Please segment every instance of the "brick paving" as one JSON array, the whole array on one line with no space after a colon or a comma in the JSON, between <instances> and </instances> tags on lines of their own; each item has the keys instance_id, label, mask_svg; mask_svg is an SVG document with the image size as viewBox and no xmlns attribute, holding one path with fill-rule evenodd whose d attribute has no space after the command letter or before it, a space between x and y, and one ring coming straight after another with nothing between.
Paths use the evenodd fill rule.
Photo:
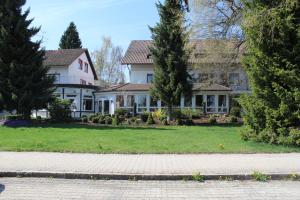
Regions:
<instances>
[{"instance_id":1,"label":"brick paving","mask_svg":"<svg viewBox=\"0 0 300 200\"><path fill-rule=\"evenodd\" d=\"M210 154L188 155L148 155L132 155L110 154L101 155L93 154L78 154L46 153L36 153L26 152L22 153L8 152L0 152L0 172L31 172L70 173L125 175L191 175L199 172L204 175L240 175L251 174L255 171L259 171L270 174L283 174L300 173L300 154L295 153L287 154Z\"/></svg>"},{"instance_id":2,"label":"brick paving","mask_svg":"<svg viewBox=\"0 0 300 200\"><path fill-rule=\"evenodd\" d=\"M273 181L266 183L247 181L229 181L231 182L209 181L204 183L177 181L104 181L82 180L49 179L27 178L0 178L0 199L7 200L96 200L140 200L145 199L150 200L154 199L167 200L177 200L181 199L190 200L202 199L209 200L294 200L300 200L300 182L284 181Z\"/></svg>"}]
</instances>

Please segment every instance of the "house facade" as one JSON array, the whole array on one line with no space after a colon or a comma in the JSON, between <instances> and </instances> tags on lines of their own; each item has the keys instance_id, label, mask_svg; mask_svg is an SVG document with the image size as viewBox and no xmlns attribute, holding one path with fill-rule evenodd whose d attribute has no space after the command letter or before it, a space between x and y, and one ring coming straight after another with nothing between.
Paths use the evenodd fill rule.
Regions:
<instances>
[{"instance_id":1,"label":"house facade","mask_svg":"<svg viewBox=\"0 0 300 200\"><path fill-rule=\"evenodd\" d=\"M229 112L233 98L237 95L250 92L247 75L241 66L239 59L225 59L225 55L217 59L205 56L207 47L214 44L206 40L196 40L191 42L192 48L194 48L195 55L191 56L190 63L189 72L193 79L193 90L192 99L182 96L179 105L173 105L178 108L188 108L211 114L213 113L224 114ZM112 86L95 92L95 111L104 114L113 114L117 108L122 108L131 111L136 107L136 112L138 113L154 111L166 107L162 102L151 97L150 90L154 76L154 67L153 62L149 48L153 42L148 40L144 41L132 41L122 61L122 64L130 66L130 83Z\"/></svg>"},{"instance_id":2,"label":"house facade","mask_svg":"<svg viewBox=\"0 0 300 200\"><path fill-rule=\"evenodd\" d=\"M94 94L99 88L95 86L95 82L98 78L89 53L87 49L62 49L60 50L54 50L46 51L44 63L44 67L45 66L49 67L48 76L52 76L55 77L55 85L56 89L53 95L58 98L68 100L72 103L72 115L74 118L78 118L84 115L94 114L95 110L94 100L95 98ZM36 115L44 117L48 117L48 113L47 110L41 110L37 112L33 112L34 117Z\"/></svg>"}]
</instances>

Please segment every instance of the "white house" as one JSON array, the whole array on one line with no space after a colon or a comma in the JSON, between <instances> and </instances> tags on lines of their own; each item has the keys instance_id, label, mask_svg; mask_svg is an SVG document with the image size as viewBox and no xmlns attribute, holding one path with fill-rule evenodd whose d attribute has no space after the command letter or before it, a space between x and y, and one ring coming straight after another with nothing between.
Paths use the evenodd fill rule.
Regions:
<instances>
[{"instance_id":1,"label":"white house","mask_svg":"<svg viewBox=\"0 0 300 200\"><path fill-rule=\"evenodd\" d=\"M89 53L87 49L61 49L59 50L54 50L46 51L44 65L50 68L48 74L50 76L55 76L55 82L56 90L54 93L55 97L68 100L72 102L73 117L80 117L83 115L87 115L95 113L94 97L95 99L94 92L99 89L99 88L94 85L94 83L98 78ZM48 113L44 110L45 111L40 111L36 114L46 118ZM36 113L34 111L34 116Z\"/></svg>"},{"instance_id":2,"label":"white house","mask_svg":"<svg viewBox=\"0 0 300 200\"><path fill-rule=\"evenodd\" d=\"M179 105L175 105L179 108L189 108L203 111L204 108L206 113L228 113L230 109L230 105L234 96L240 94L250 92L246 73L241 66L238 59L234 62L228 62L224 59L211 60L201 58L205 56L205 48L210 44L208 40L194 40L191 43L196 53L192 57L190 61L190 67L189 71L193 78L193 90L192 99L188 101L183 96ZM122 65L128 65L131 67L130 78L130 82L125 84L117 85L105 89L99 90L95 92L95 112L111 114L118 108L122 108L132 111L135 103L137 107L137 113L141 113L147 111L153 111L165 107L161 101L155 101L151 96L149 91L153 80L154 69L153 62L149 48L153 42L148 40L144 41L132 41L122 61Z\"/></svg>"}]
</instances>

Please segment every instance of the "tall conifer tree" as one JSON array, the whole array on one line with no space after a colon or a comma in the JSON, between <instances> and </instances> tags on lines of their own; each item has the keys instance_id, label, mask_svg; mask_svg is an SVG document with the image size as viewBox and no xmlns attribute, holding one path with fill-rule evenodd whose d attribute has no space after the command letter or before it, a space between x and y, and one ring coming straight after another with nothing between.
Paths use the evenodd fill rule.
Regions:
<instances>
[{"instance_id":1,"label":"tall conifer tree","mask_svg":"<svg viewBox=\"0 0 300 200\"><path fill-rule=\"evenodd\" d=\"M192 94L190 82L191 78L188 72L188 61L190 56L190 52L187 47L189 41L187 29L185 22L185 14L186 8L182 0L166 0L164 4L158 2L157 6L160 18L160 22L153 28L150 28L152 33L153 45L150 49L154 63L154 75L153 88L151 89L152 95L162 100L166 105L168 109L168 119L172 121L173 106L179 104L181 96L184 95L189 98Z\"/></svg>"},{"instance_id":2,"label":"tall conifer tree","mask_svg":"<svg viewBox=\"0 0 300 200\"><path fill-rule=\"evenodd\" d=\"M247 139L253 138L261 141L278 144L287 144L300 145L300 133L299 129L300 125L300 5L299 0L279 0L275 1L257 0L245 0L245 15L244 30L246 34L247 46L247 55L243 61L249 76L253 94L249 96L245 96L240 100L245 111L245 121L250 130L246 131L244 135Z\"/></svg>"},{"instance_id":3,"label":"tall conifer tree","mask_svg":"<svg viewBox=\"0 0 300 200\"><path fill-rule=\"evenodd\" d=\"M31 38L39 32L40 28L30 27L33 20L28 20L29 9L22 14L22 6L25 4L26 0L0 0L0 101L2 109L9 111L16 110L18 114L23 114L26 118L30 117L32 109L42 108L50 99L53 91L53 79L47 76L48 68L42 66L45 52L40 47L42 41L33 42Z\"/></svg>"},{"instance_id":4,"label":"tall conifer tree","mask_svg":"<svg viewBox=\"0 0 300 200\"><path fill-rule=\"evenodd\" d=\"M76 26L73 21L72 21L67 29L64 33L61 39L59 47L61 48L59 49L78 49L82 48L82 43L80 39L79 34L77 30Z\"/></svg>"}]
</instances>

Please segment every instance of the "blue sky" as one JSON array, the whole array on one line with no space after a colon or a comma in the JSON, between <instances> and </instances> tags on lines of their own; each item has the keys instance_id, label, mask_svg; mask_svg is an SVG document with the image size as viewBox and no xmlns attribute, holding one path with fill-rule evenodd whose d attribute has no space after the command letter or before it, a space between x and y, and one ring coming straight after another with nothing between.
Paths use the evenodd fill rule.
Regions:
<instances>
[{"instance_id":1,"label":"blue sky","mask_svg":"<svg viewBox=\"0 0 300 200\"><path fill-rule=\"evenodd\" d=\"M84 47L92 51L101 47L101 41L103 36L110 36L114 44L122 46L125 50L127 48L131 40L144 39L150 39L151 34L147 25L153 26L159 20L155 4L158 0L28 0L24 9L30 7L30 17L35 19L33 25L43 27L36 38L43 39L43 46L47 49L57 49L59 42L61 36L71 21L74 21L80 34L81 39Z\"/></svg>"}]
</instances>

